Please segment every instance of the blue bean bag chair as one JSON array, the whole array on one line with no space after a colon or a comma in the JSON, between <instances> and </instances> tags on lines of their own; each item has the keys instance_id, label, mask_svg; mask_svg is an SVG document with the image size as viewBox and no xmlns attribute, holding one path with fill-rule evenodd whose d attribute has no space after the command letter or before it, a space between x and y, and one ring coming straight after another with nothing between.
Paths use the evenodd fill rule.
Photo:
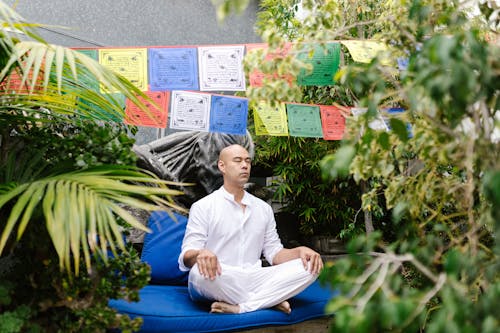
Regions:
<instances>
[{"instance_id":1,"label":"blue bean bag chair","mask_svg":"<svg viewBox=\"0 0 500 333\"><path fill-rule=\"evenodd\" d=\"M215 314L209 313L210 304L202 304L193 302L189 296L187 286L188 273L178 270L177 259L179 255L188 217L173 213L172 216L162 210L151 214L148 224L153 233L145 235L144 243L141 259L151 265L151 283L140 291L140 302L129 302L122 300L111 300L109 305L120 313L126 314L133 318L138 317L143 317L143 325L140 332L146 333L185 332L224 332L241 330L273 325L287 325L302 322L307 320L326 316L325 307L330 298L335 297L335 291L320 285L318 281L290 300L292 312L288 315L276 310L267 309L241 314Z\"/></svg>"}]
</instances>

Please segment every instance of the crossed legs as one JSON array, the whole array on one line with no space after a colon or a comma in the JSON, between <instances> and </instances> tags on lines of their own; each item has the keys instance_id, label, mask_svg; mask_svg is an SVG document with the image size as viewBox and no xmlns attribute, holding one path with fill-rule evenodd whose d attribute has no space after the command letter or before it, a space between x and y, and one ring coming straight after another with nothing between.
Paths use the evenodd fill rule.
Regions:
<instances>
[{"instance_id":1,"label":"crossed legs","mask_svg":"<svg viewBox=\"0 0 500 333\"><path fill-rule=\"evenodd\" d=\"M289 314L291 309L287 300L299 293L316 280L317 276L304 269L301 259L297 259L282 264L268 267L256 267L245 269L229 266L222 264L222 274L214 280L206 279L200 275L196 265L191 270L189 276L189 291L192 299L196 301L207 300L214 301L210 311L216 313L241 313L253 311L264 308L273 308Z\"/></svg>"}]
</instances>

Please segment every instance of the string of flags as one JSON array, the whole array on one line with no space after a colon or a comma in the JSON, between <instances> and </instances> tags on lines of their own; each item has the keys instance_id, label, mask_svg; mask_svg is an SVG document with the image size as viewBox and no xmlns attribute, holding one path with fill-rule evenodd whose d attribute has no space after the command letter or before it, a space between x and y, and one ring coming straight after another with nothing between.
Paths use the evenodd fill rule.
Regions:
<instances>
[{"instance_id":1,"label":"string of flags","mask_svg":"<svg viewBox=\"0 0 500 333\"><path fill-rule=\"evenodd\" d=\"M246 98L189 91L181 91L175 90L170 92L146 92L157 104L163 106L170 105L170 120L169 127L178 130L183 130L225 133L239 135L245 135L247 130L248 102ZM265 102L260 102L253 112L255 135L286 136L321 138L328 140L340 140L344 137L347 114L356 117L366 112L367 108L341 107L333 105L318 105L294 103L279 103L273 106ZM135 125L158 127L158 123L152 124L150 119L156 119L166 125L167 121L166 112L158 112L151 117L129 102L126 109L125 123ZM401 108L390 108L382 110L368 125L371 129L389 131L391 126L385 114L398 115L405 111ZM408 134L411 130L408 124Z\"/></svg>"},{"instance_id":2,"label":"string of flags","mask_svg":"<svg viewBox=\"0 0 500 333\"><path fill-rule=\"evenodd\" d=\"M218 132L245 135L247 128L248 102L246 98L219 94L223 92L245 91L247 82L252 86L261 86L265 75L257 69L246 75L243 69L243 59L246 53L267 48L265 43L205 46L124 47L120 48L75 48L79 51L96 60L101 64L126 78L153 100L157 104L146 103L150 112L144 112L116 91L106 91L96 82L86 82L89 87L122 102L125 112L124 122L132 125L183 130ZM262 102L253 112L256 135L264 135L310 137L323 138L327 140L341 140L345 130L345 117L341 110L335 106L292 103L281 103L273 107ZM302 51L295 54L300 60L310 65L311 71L301 71L297 77L289 80L297 79L297 84L305 86L321 86L334 84L334 76L339 67L341 58L341 43L345 46L354 60L360 62L368 62L380 52L386 50L385 44L374 41L366 41L349 40L345 41L306 45ZM289 43L275 53L268 53L267 59L287 56L293 45Z\"/></svg>"},{"instance_id":3,"label":"string of flags","mask_svg":"<svg viewBox=\"0 0 500 333\"><path fill-rule=\"evenodd\" d=\"M244 135L247 129L248 107L248 102L246 98L189 91L175 91L168 92L146 92L157 104L163 106L170 105L170 119L169 128L180 130L219 132L238 135ZM312 137L324 138L326 140L341 140L345 129L345 119L340 108L329 105L317 105L290 103L279 103L275 107L261 101L253 113L256 135ZM166 112L157 112L151 117L138 109L133 103L127 102L125 122L132 125L151 126L156 127L160 121L166 128L167 122ZM158 123L153 123L152 119L156 119Z\"/></svg>"}]
</instances>

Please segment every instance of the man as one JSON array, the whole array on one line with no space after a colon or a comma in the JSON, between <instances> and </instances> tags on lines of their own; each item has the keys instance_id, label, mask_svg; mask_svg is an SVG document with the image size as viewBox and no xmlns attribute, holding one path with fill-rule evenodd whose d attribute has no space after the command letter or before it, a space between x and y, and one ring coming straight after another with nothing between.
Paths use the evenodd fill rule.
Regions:
<instances>
[{"instance_id":1,"label":"man","mask_svg":"<svg viewBox=\"0 0 500 333\"><path fill-rule=\"evenodd\" d=\"M190 270L189 277L189 291L192 299L196 301L207 300L213 301L210 312L219 313L242 313L273 307L288 314L292 311L287 300L299 293L315 281L323 266L320 255L311 249L303 246L285 250L278 236L272 208L268 204L245 191L244 187L250 176L251 158L247 150L239 145L229 145L219 153L218 167L223 176L223 186L192 205L179 259L179 268L184 271ZM260 259L262 254L272 266L262 267Z\"/></svg>"}]
</instances>

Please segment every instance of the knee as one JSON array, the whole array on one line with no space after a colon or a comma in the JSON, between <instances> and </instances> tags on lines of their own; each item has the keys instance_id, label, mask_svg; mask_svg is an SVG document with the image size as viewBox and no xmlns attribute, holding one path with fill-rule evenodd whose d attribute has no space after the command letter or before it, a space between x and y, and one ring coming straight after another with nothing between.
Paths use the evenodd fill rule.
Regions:
<instances>
[{"instance_id":1,"label":"knee","mask_svg":"<svg viewBox=\"0 0 500 333\"><path fill-rule=\"evenodd\" d=\"M197 264L196 264L190 269L189 273L188 278L191 283L193 283L197 284L199 280L202 280L203 278L203 277L200 273Z\"/></svg>"},{"instance_id":2,"label":"knee","mask_svg":"<svg viewBox=\"0 0 500 333\"><path fill-rule=\"evenodd\" d=\"M220 276L219 274L214 280L206 280L208 281L216 288L223 288L228 286L232 286L238 283L233 275L226 273L223 271Z\"/></svg>"},{"instance_id":3,"label":"knee","mask_svg":"<svg viewBox=\"0 0 500 333\"><path fill-rule=\"evenodd\" d=\"M233 286L236 282L234 277L230 274L224 273L224 270L221 275L216 276L216 278L212 280L203 276L199 271L196 265L192 267L192 268L189 274L189 285L194 288L198 290L220 290L228 287L229 286Z\"/></svg>"},{"instance_id":4,"label":"knee","mask_svg":"<svg viewBox=\"0 0 500 333\"><path fill-rule=\"evenodd\" d=\"M307 281L313 282L318 278L318 274L313 274L310 272L311 266L310 268L311 264L310 262L307 263L307 267L304 267L304 264L301 258L288 262L289 267L288 265L287 271L288 275Z\"/></svg>"}]
</instances>

